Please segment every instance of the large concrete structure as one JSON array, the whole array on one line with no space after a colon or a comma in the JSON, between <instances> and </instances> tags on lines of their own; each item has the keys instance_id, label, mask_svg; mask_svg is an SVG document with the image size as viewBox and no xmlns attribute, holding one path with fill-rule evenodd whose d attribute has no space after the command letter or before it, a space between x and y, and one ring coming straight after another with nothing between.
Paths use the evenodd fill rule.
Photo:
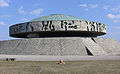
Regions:
<instances>
[{"instance_id":1,"label":"large concrete structure","mask_svg":"<svg viewBox=\"0 0 120 74\"><path fill-rule=\"evenodd\" d=\"M10 27L10 36L13 37L24 38L43 37L51 37L49 36L55 37L59 37L64 36L62 37L69 36L77 36L90 37L94 37L106 34L106 25L101 23L88 21L84 20L80 18L66 15L58 14L54 14L49 16L44 16L33 20L25 23L22 23L16 24Z\"/></svg>"},{"instance_id":2,"label":"large concrete structure","mask_svg":"<svg viewBox=\"0 0 120 74\"><path fill-rule=\"evenodd\" d=\"M98 38L96 37L102 35L106 34L106 25L102 23L95 22L89 21L84 20L80 18L66 15L59 14L55 14L53 15L45 16L32 20L28 22L16 24L11 26L9 30L10 34L11 37L24 38L26 39L18 39L14 40L0 41L0 54L19 55L58 55L56 56L71 55L88 56L88 55L97 56L116 55L120 55L120 45L116 40L107 38Z\"/></svg>"}]
</instances>

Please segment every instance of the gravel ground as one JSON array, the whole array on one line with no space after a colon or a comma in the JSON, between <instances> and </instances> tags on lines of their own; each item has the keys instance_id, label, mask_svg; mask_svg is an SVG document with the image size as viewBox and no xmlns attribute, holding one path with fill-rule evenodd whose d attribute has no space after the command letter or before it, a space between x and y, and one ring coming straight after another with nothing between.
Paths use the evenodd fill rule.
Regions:
<instances>
[{"instance_id":1,"label":"gravel ground","mask_svg":"<svg viewBox=\"0 0 120 74\"><path fill-rule=\"evenodd\" d=\"M5 60L7 58L15 58L17 62L18 61L57 61L63 59L61 60L68 61L74 61L87 60L120 60L120 56L69 56L71 55L67 56L55 56L41 55L0 55L0 59L3 60Z\"/></svg>"}]
</instances>

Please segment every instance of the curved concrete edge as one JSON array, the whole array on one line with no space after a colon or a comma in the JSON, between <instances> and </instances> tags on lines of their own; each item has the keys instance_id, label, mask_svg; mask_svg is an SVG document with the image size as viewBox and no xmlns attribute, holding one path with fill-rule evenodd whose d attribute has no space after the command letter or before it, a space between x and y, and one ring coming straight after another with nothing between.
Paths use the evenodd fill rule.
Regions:
<instances>
[{"instance_id":1,"label":"curved concrete edge","mask_svg":"<svg viewBox=\"0 0 120 74\"><path fill-rule=\"evenodd\" d=\"M21 23L10 26L9 30L9 34L11 37L26 38L28 37L29 38L41 37L42 36L47 37L45 36L49 34L48 33L53 32L54 32L56 33L52 35L53 37L59 35L59 36L63 35L61 36L67 35L66 31L67 32L71 31L75 32L77 31L81 33L77 33L75 34L80 35L83 31L86 35L87 32L87 36L91 35L92 37L96 36L94 37L106 34L106 25L102 23L94 22L90 21L76 20L63 20L53 21L49 20L47 21L43 21L31 22ZM56 31L62 32L62 30L64 34L57 34L58 32ZM70 37L71 35L73 36L71 32L70 33ZM49 32L46 34L43 32L45 32ZM31 34L34 33L36 34ZM84 36L86 36L85 34Z\"/></svg>"},{"instance_id":2,"label":"curved concrete edge","mask_svg":"<svg viewBox=\"0 0 120 74\"><path fill-rule=\"evenodd\" d=\"M15 58L16 60L14 61L57 61L61 60L68 61L75 61L88 60L120 60L120 56L71 56L73 55L65 56L55 56L41 55L0 55L0 60L5 60L7 58Z\"/></svg>"}]
</instances>

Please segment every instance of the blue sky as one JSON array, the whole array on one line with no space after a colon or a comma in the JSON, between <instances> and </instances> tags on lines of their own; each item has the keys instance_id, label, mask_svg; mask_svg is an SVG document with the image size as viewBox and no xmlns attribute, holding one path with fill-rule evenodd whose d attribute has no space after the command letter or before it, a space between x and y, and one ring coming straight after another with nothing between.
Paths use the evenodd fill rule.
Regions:
<instances>
[{"instance_id":1,"label":"blue sky","mask_svg":"<svg viewBox=\"0 0 120 74\"><path fill-rule=\"evenodd\" d=\"M120 1L118 0L0 0L0 40L4 40L15 39L10 37L9 36L9 26L10 26L17 23L26 22L35 18L42 16L44 16L52 14L62 14L76 16L84 19L90 21L94 21L106 24L107 26L107 34L103 36L99 36L102 37L109 38L113 38L119 41L120 41Z\"/></svg>"}]
</instances>

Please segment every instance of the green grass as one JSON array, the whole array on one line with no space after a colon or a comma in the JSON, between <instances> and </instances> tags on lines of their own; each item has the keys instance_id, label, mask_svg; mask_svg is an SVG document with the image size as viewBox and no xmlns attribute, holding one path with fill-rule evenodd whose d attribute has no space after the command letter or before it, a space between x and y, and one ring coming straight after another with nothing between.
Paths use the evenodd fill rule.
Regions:
<instances>
[{"instance_id":1,"label":"green grass","mask_svg":"<svg viewBox=\"0 0 120 74\"><path fill-rule=\"evenodd\" d=\"M40 62L24 61L0 61L0 74L120 74L120 61L110 60L112 61L68 61L64 62L67 64L57 64L57 62L55 61L47 62L49 61Z\"/></svg>"}]
</instances>

